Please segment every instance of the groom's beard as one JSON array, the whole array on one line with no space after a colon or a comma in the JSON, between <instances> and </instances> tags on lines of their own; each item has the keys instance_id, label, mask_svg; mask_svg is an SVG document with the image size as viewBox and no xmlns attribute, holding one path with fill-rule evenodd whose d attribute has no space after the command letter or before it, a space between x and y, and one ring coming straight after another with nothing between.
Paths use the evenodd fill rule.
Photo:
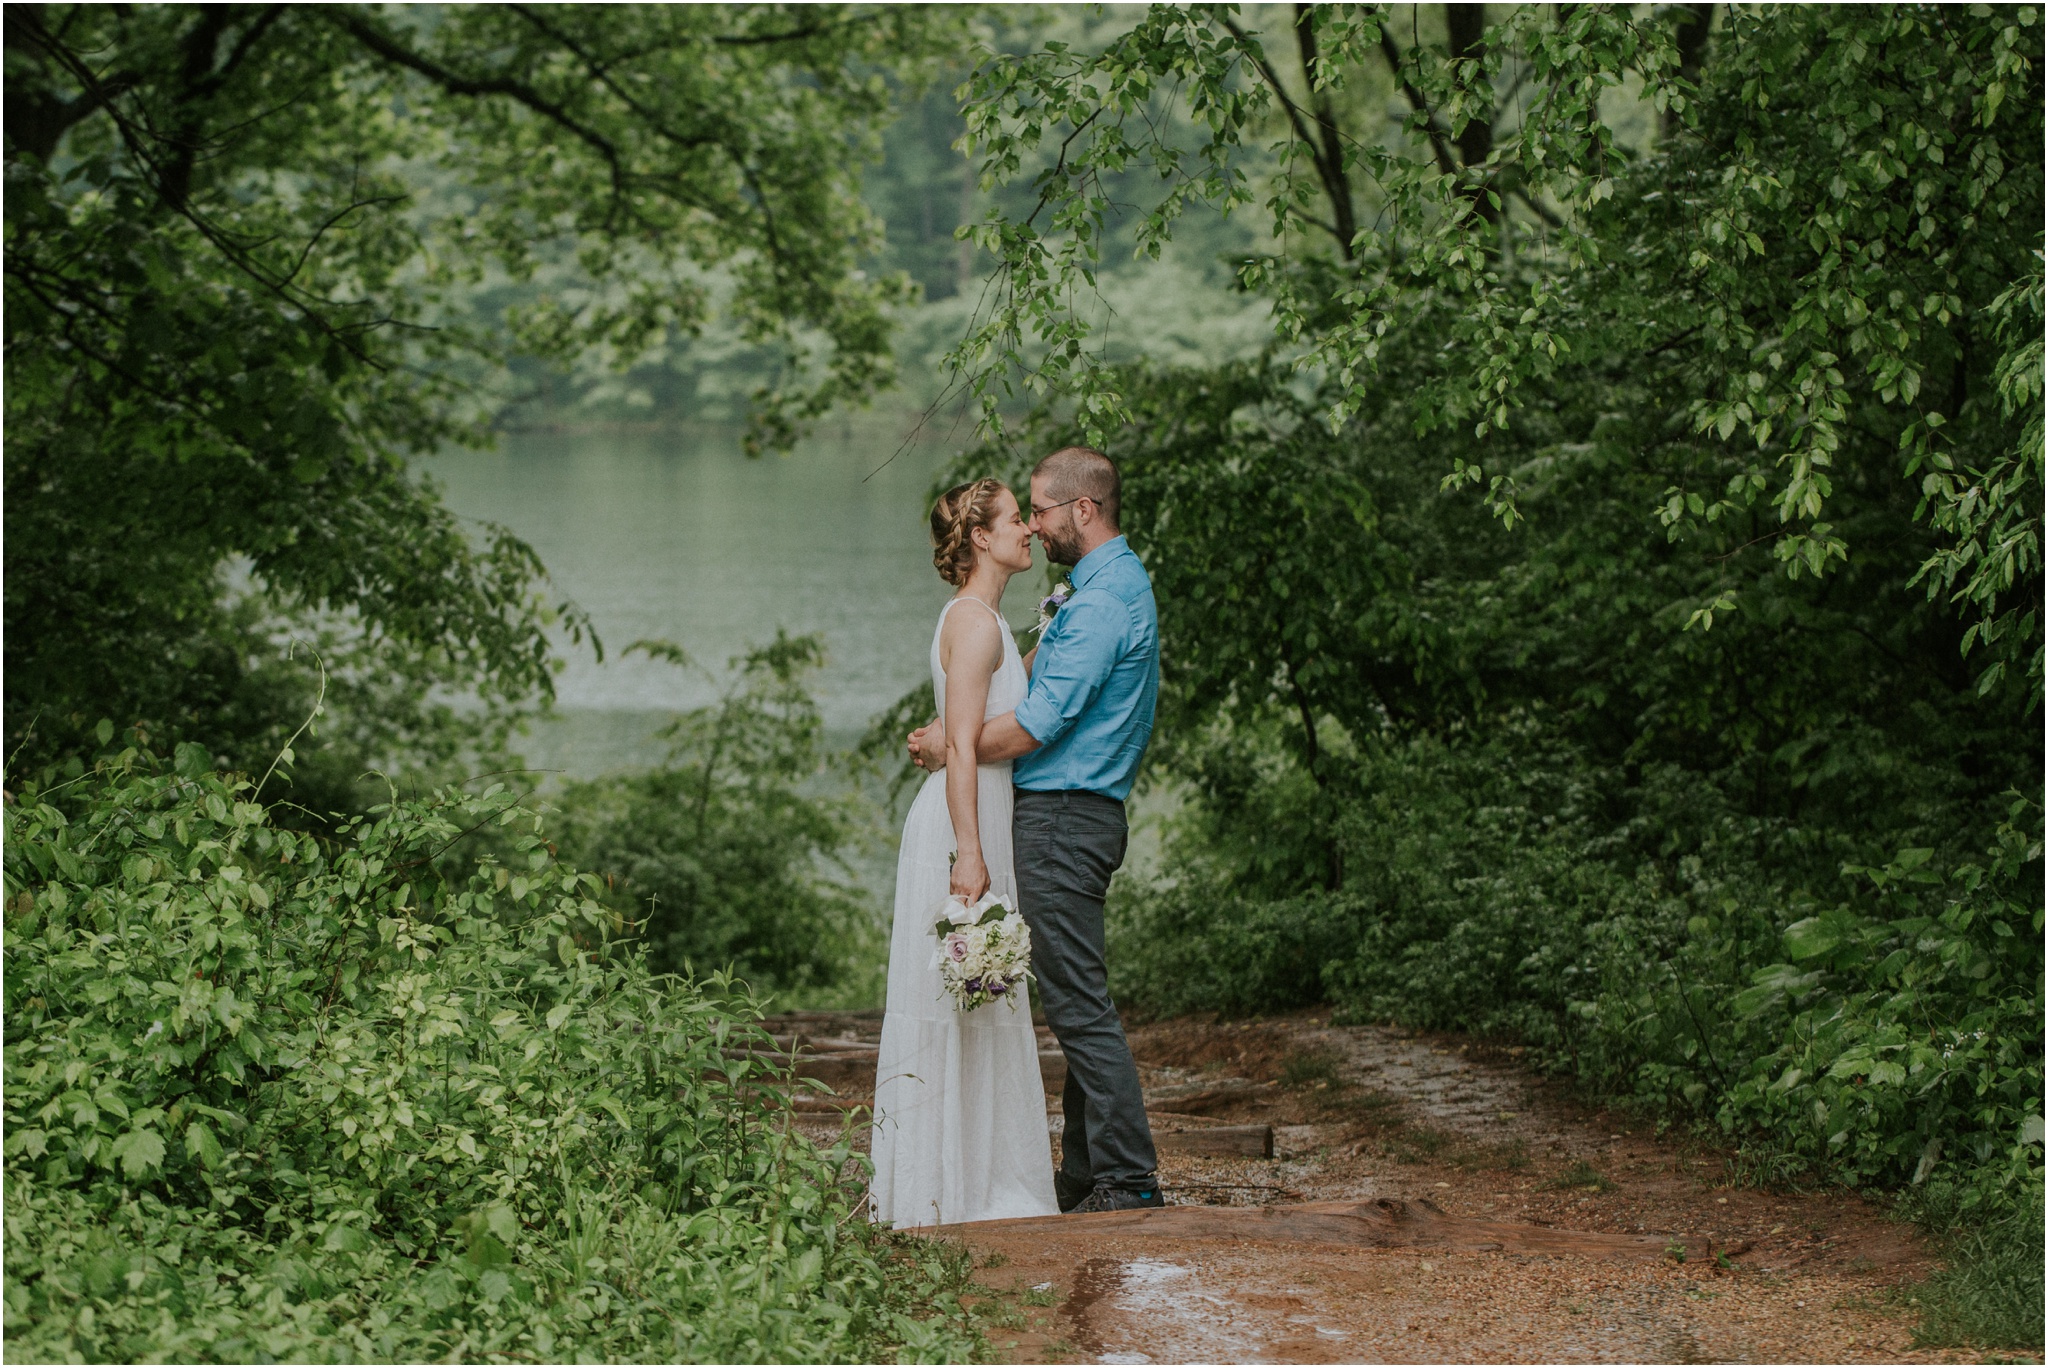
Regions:
<instances>
[{"instance_id":1,"label":"groom's beard","mask_svg":"<svg viewBox=\"0 0 2048 1368\"><path fill-rule=\"evenodd\" d=\"M1077 564L1082 555L1078 537L1073 535L1075 530L1070 525L1065 533L1055 533L1049 529L1041 531L1039 535L1050 561L1055 564L1071 567Z\"/></svg>"}]
</instances>

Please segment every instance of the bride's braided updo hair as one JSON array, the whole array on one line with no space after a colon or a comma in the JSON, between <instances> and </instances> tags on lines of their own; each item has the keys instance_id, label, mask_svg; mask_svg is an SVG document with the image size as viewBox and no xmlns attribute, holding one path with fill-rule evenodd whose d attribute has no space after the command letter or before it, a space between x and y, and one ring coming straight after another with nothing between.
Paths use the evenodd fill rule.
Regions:
<instances>
[{"instance_id":1,"label":"bride's braided updo hair","mask_svg":"<svg viewBox=\"0 0 2048 1368\"><path fill-rule=\"evenodd\" d=\"M996 518L997 497L1006 486L996 478L984 478L949 489L934 505L930 519L934 566L945 581L957 586L965 583L973 569L976 553L971 537L973 530L991 528Z\"/></svg>"}]
</instances>

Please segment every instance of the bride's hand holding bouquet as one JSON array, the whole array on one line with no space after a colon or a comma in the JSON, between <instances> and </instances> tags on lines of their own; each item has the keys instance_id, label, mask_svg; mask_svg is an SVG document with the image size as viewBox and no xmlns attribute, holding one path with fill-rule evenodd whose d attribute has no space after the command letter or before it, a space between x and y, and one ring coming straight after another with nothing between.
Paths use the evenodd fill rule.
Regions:
<instances>
[{"instance_id":1,"label":"bride's hand holding bouquet","mask_svg":"<svg viewBox=\"0 0 2048 1368\"><path fill-rule=\"evenodd\" d=\"M956 853L952 859L949 890L949 897L967 905L975 904L991 888L991 877L981 850L976 846Z\"/></svg>"}]
</instances>

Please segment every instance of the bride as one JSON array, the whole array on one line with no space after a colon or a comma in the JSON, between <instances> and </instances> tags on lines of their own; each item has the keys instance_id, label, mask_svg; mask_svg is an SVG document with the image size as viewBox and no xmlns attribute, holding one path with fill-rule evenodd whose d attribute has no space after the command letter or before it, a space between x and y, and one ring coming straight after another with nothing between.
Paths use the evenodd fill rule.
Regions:
<instances>
[{"instance_id":1,"label":"bride","mask_svg":"<svg viewBox=\"0 0 2048 1368\"><path fill-rule=\"evenodd\" d=\"M875 1170L871 1193L874 1219L896 1228L1056 1214L1044 1095L1031 1016L1019 999L960 1012L942 987L931 926L934 912L949 894L971 903L992 889L1015 900L1010 763L977 764L977 748L984 721L1012 711L1027 693L1027 667L997 606L1009 578L1033 565L1029 531L1014 495L998 480L983 479L948 490L930 515L935 566L958 591L942 610L931 651L934 690L944 728L947 766L926 779L907 817L899 856L884 1024L879 1052L871 1151Z\"/></svg>"}]
</instances>

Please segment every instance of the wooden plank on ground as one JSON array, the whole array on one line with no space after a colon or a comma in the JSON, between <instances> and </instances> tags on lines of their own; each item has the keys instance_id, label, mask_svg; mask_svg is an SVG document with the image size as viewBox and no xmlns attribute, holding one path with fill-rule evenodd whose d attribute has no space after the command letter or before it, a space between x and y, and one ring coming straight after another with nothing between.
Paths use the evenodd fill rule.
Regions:
<instances>
[{"instance_id":1,"label":"wooden plank on ground","mask_svg":"<svg viewBox=\"0 0 2048 1368\"><path fill-rule=\"evenodd\" d=\"M1189 1114L1205 1114L1250 1102L1262 1101L1278 1093L1278 1087L1272 1083L1253 1083L1243 1080L1222 1080L1212 1084L1189 1084L1146 1090L1148 1110L1155 1108Z\"/></svg>"},{"instance_id":2,"label":"wooden plank on ground","mask_svg":"<svg viewBox=\"0 0 2048 1368\"><path fill-rule=\"evenodd\" d=\"M1161 1154L1225 1157L1246 1157L1270 1159L1274 1157L1274 1134L1271 1125L1235 1125L1177 1129L1163 1129L1154 1125L1153 1134L1156 1151Z\"/></svg>"},{"instance_id":3,"label":"wooden plank on ground","mask_svg":"<svg viewBox=\"0 0 2048 1368\"><path fill-rule=\"evenodd\" d=\"M822 1081L838 1092L868 1092L874 1087L878 1059L873 1051L849 1051L827 1055L804 1055L799 1057L796 1066L798 1076Z\"/></svg>"},{"instance_id":4,"label":"wooden plank on ground","mask_svg":"<svg viewBox=\"0 0 2048 1368\"><path fill-rule=\"evenodd\" d=\"M798 1077L820 1080L837 1092L867 1093L873 1089L877 1068L877 1052L872 1047L824 1054L798 1053L794 1061L794 1072ZM776 1067L786 1067L791 1063L789 1054L769 1051L734 1051L734 1057L749 1057L761 1059Z\"/></svg>"}]
</instances>

